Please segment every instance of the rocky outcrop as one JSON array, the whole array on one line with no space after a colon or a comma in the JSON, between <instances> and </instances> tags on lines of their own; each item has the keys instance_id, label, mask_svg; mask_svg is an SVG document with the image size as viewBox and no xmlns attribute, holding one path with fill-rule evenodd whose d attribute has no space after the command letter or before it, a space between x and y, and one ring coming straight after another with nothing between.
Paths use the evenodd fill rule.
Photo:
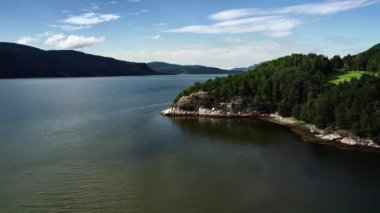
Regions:
<instances>
[{"instance_id":1,"label":"rocky outcrop","mask_svg":"<svg viewBox=\"0 0 380 213\"><path fill-rule=\"evenodd\" d=\"M175 103L174 107L165 113L166 115L175 114L188 115L192 114L197 115L206 115L204 116L213 115L217 116L226 115L233 115L248 114L252 111L250 107L246 105L243 98L238 96L234 98L228 102L223 102L219 103L217 107L211 107L213 100L212 96L208 93L203 91L198 91L200 92L193 93L187 96L182 97Z\"/></svg>"},{"instance_id":2,"label":"rocky outcrop","mask_svg":"<svg viewBox=\"0 0 380 213\"><path fill-rule=\"evenodd\" d=\"M246 117L255 118L286 126L293 130L296 133L302 136L307 135L311 136L316 140L310 140L313 142L320 142L324 144L330 144L350 148L380 151L380 146L378 142L368 138L363 138L355 136L351 132L343 130L326 129L324 130L318 128L314 125L308 124L293 118L283 117L278 114L265 114L254 111L248 106L245 103L243 97L236 97L230 100L230 102L224 102L220 103L214 108L207 107L212 99L207 92L199 91L201 92L194 93L188 96L184 96L172 107L162 111L161 114L164 116L189 116L212 117Z\"/></svg>"},{"instance_id":3,"label":"rocky outcrop","mask_svg":"<svg viewBox=\"0 0 380 213\"><path fill-rule=\"evenodd\" d=\"M179 99L176 104L175 103L176 108L183 110L189 110L196 111L200 108L202 107L206 107L210 105L211 97L208 93L203 91L198 91L200 92L193 93L188 96L184 96Z\"/></svg>"},{"instance_id":4,"label":"rocky outcrop","mask_svg":"<svg viewBox=\"0 0 380 213\"><path fill-rule=\"evenodd\" d=\"M345 130L335 130L331 128L327 128L323 130L318 128L314 125L305 123L296 119L287 117L283 117L277 114L272 114L268 115L263 115L265 120L290 127L292 130L298 134L311 134L314 139L312 139L312 142L320 142L326 144L330 144L334 145L343 146L346 148L355 148L374 151L372 150L380 151L380 147L379 143L378 143L373 140L369 138L363 138L356 136L350 132Z\"/></svg>"},{"instance_id":5,"label":"rocky outcrop","mask_svg":"<svg viewBox=\"0 0 380 213\"><path fill-rule=\"evenodd\" d=\"M352 146L364 146L376 148L380 148L380 145L376 143L371 139L366 138L362 138L354 136L355 137L345 137L340 140L339 139L340 143L341 143Z\"/></svg>"},{"instance_id":6,"label":"rocky outcrop","mask_svg":"<svg viewBox=\"0 0 380 213\"><path fill-rule=\"evenodd\" d=\"M257 113L252 111L250 107L246 105L242 97L236 97L228 102L223 102L219 103L216 107L211 107L213 100L211 95L204 91L200 91L189 95L181 97L173 107L167 109L162 111L161 114L165 116L199 116L222 117L246 117L255 115Z\"/></svg>"},{"instance_id":7,"label":"rocky outcrop","mask_svg":"<svg viewBox=\"0 0 380 213\"><path fill-rule=\"evenodd\" d=\"M224 110L213 108L212 109L206 108L199 107L198 110L194 111L187 110L183 110L176 107L172 107L161 111L161 115L170 117L173 116L191 116L212 117L251 117L256 116L256 112L246 111L237 111L239 112L227 111Z\"/></svg>"},{"instance_id":8,"label":"rocky outcrop","mask_svg":"<svg viewBox=\"0 0 380 213\"><path fill-rule=\"evenodd\" d=\"M337 134L332 133L332 134L323 135L322 134L320 138L324 140L328 140L331 141L339 139L341 139L341 136Z\"/></svg>"}]
</instances>

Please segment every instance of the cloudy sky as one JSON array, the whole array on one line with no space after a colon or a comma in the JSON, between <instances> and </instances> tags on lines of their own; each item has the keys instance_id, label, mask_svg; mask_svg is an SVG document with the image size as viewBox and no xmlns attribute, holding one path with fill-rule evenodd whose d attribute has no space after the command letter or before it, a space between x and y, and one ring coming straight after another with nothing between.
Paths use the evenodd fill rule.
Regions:
<instances>
[{"instance_id":1,"label":"cloudy sky","mask_svg":"<svg viewBox=\"0 0 380 213\"><path fill-rule=\"evenodd\" d=\"M362 51L380 42L380 0L254 0L11 0L0 0L0 41L13 42L29 45L44 49L73 49L89 53L113 57L124 60L140 62L161 61L183 64L199 64L224 68L243 67L295 52L302 53L316 52L330 56L337 54L343 55Z\"/></svg>"}]
</instances>

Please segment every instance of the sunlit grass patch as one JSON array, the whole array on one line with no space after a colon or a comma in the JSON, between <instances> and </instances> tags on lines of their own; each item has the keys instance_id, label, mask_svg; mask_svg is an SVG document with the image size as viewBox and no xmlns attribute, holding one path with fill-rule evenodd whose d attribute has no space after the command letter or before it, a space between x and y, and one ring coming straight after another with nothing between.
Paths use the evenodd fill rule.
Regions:
<instances>
[{"instance_id":1,"label":"sunlit grass patch","mask_svg":"<svg viewBox=\"0 0 380 213\"><path fill-rule=\"evenodd\" d=\"M365 74L370 74L369 72L363 71L340 71L330 75L329 78L329 82L335 84L337 84L342 83L346 81L348 82L354 79L359 79Z\"/></svg>"}]
</instances>

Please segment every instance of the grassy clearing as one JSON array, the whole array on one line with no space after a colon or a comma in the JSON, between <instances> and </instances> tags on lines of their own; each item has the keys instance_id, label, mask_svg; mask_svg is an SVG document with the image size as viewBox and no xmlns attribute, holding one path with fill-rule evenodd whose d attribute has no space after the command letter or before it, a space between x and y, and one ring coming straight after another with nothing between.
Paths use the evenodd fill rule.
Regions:
<instances>
[{"instance_id":1,"label":"grassy clearing","mask_svg":"<svg viewBox=\"0 0 380 213\"><path fill-rule=\"evenodd\" d=\"M334 84L338 84L346 81L350 81L354 79L359 79L365 74L371 74L371 73L364 71L340 71L330 75L329 78L329 82Z\"/></svg>"}]
</instances>

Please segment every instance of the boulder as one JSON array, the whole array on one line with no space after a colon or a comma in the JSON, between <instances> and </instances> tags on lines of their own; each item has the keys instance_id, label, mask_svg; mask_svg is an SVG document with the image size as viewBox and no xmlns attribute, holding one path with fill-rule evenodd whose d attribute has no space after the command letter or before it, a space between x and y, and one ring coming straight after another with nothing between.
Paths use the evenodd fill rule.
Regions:
<instances>
[{"instance_id":1,"label":"boulder","mask_svg":"<svg viewBox=\"0 0 380 213\"><path fill-rule=\"evenodd\" d=\"M177 108L184 110L190 110L197 111L200 107L205 108L209 107L211 99L210 95L206 92L202 91L198 91L198 92L190 94L189 96L184 96L180 98L176 104L175 104Z\"/></svg>"},{"instance_id":2,"label":"boulder","mask_svg":"<svg viewBox=\"0 0 380 213\"><path fill-rule=\"evenodd\" d=\"M250 111L244 102L244 100L242 97L238 96L239 97L233 97L231 101L226 103L227 102L221 102L219 106L220 110L224 111L228 114L235 114L241 112Z\"/></svg>"},{"instance_id":3,"label":"boulder","mask_svg":"<svg viewBox=\"0 0 380 213\"><path fill-rule=\"evenodd\" d=\"M353 138L349 137L344 137L346 138L343 138L340 142L344 144L352 146L357 145L357 141Z\"/></svg>"},{"instance_id":4,"label":"boulder","mask_svg":"<svg viewBox=\"0 0 380 213\"><path fill-rule=\"evenodd\" d=\"M331 141L336 140L341 138L341 136L337 134L328 134L321 137L321 138L325 140L330 140Z\"/></svg>"}]
</instances>

